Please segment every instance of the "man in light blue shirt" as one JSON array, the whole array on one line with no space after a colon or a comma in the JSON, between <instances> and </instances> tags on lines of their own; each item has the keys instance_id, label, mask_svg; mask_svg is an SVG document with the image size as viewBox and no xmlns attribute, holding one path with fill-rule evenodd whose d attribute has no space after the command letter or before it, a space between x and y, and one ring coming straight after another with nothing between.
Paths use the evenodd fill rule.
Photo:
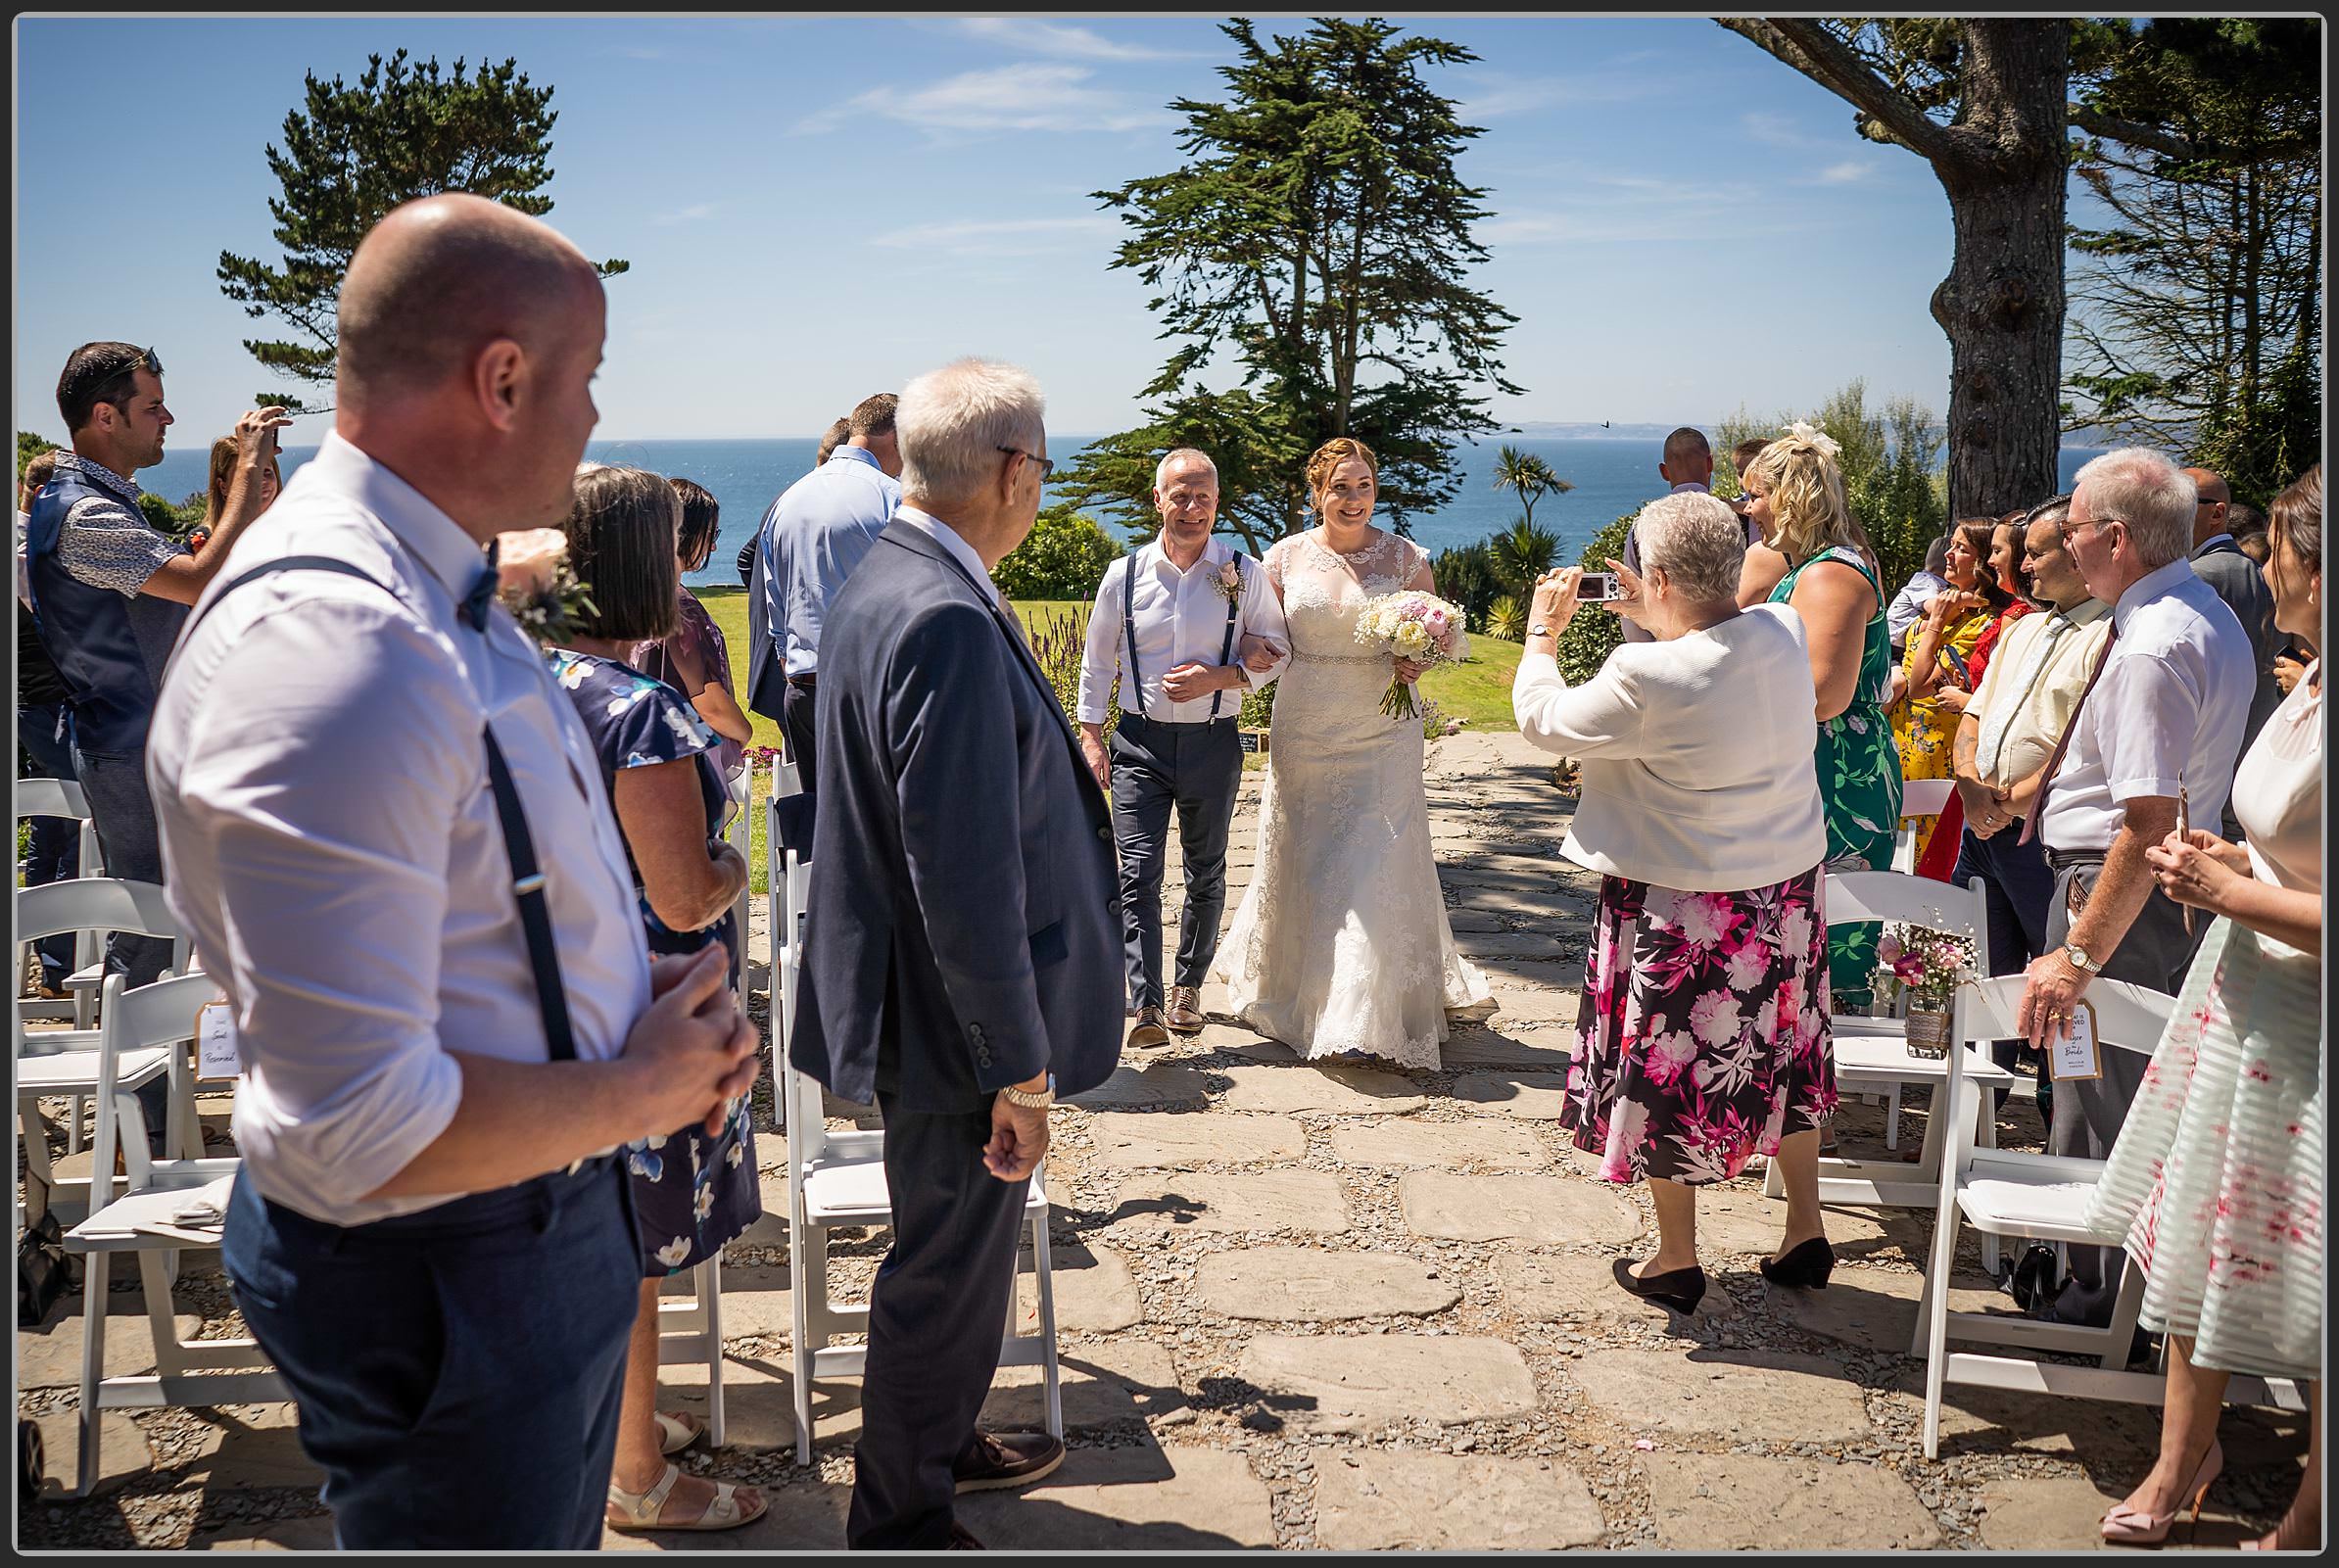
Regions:
<instances>
[{"instance_id":1,"label":"man in light blue shirt","mask_svg":"<svg viewBox=\"0 0 2339 1568\"><path fill-rule=\"evenodd\" d=\"M898 396L886 392L864 399L850 413L847 439L828 461L790 486L768 512L762 528L766 625L786 677L782 719L788 752L804 793L812 794L817 772L814 754L816 685L820 631L830 603L895 514L902 500L901 462L894 427Z\"/></svg>"}]
</instances>

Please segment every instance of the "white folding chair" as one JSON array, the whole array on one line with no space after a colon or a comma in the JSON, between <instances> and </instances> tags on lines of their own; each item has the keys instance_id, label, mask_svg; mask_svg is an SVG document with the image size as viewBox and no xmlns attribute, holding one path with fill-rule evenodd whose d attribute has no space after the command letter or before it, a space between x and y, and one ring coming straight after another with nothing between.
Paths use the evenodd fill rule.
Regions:
<instances>
[{"instance_id":1,"label":"white folding chair","mask_svg":"<svg viewBox=\"0 0 2339 1568\"><path fill-rule=\"evenodd\" d=\"M830 1131L826 1126L822 1085L786 1065L801 981L804 933L800 918L810 870L789 851L776 851L785 882L786 939L775 967L773 1018L776 1088L787 1101L788 1237L791 1275L793 1388L797 1463L808 1466L812 1459L811 1383L817 1377L860 1376L865 1366L866 1346L830 1343L841 1335L867 1333L868 1306L834 1303L828 1290L827 1234L835 1227L882 1227L892 1223L880 1130ZM1046 1431L1061 1438L1063 1419L1046 1196L1039 1171L1029 1181L1026 1204L1039 1310L1038 1333L1018 1335L1013 1296L1003 1333L1000 1365L1038 1365L1042 1372Z\"/></svg>"},{"instance_id":2,"label":"white folding chair","mask_svg":"<svg viewBox=\"0 0 2339 1568\"><path fill-rule=\"evenodd\" d=\"M38 778L15 780L14 819L20 822L28 817L68 818L78 821L78 877L91 878L104 876L102 850L83 789L76 782ZM95 931L76 932L73 967L66 981L70 996L64 1000L35 999L24 1002L24 1017L42 1020L72 1018L76 1028L94 1027L98 981L102 980L104 950ZM69 1154L79 1148L79 1118L76 1113L69 1132Z\"/></svg>"},{"instance_id":3,"label":"white folding chair","mask_svg":"<svg viewBox=\"0 0 2339 1568\"><path fill-rule=\"evenodd\" d=\"M1901 816L1896 832L1891 871L1914 875L1920 820L1939 817L1954 794L1954 780L1904 780Z\"/></svg>"},{"instance_id":4,"label":"white folding chair","mask_svg":"<svg viewBox=\"0 0 2339 1568\"><path fill-rule=\"evenodd\" d=\"M2026 978L2015 974L1961 985L1956 1002L1947 1097L1953 1136L1937 1199L1936 1227L1911 1354L1927 1357L1924 1452L1936 1458L1942 1387L1950 1382L2073 1397L2157 1404L2166 1396L2163 1373L2124 1370L2143 1295L2143 1274L2125 1256L2111 1324L2106 1328L2052 1323L2005 1314L1948 1311L1947 1303L1958 1227L1962 1222L1988 1237L2012 1237L2120 1249L2125 1236L2092 1231L2082 1217L2104 1162L1977 1147L1967 1133L1986 1086L1972 1069L1987 1058L1989 1041L2015 1035ZM2154 1052L2175 1000L2146 987L2098 977L2082 997L2093 1010L2097 1051ZM2292 1381L2234 1375L2224 1402L2306 1409L2303 1391ZM2094 1367L1946 1351L1951 1339L2096 1357Z\"/></svg>"},{"instance_id":5,"label":"white folding chair","mask_svg":"<svg viewBox=\"0 0 2339 1568\"><path fill-rule=\"evenodd\" d=\"M81 1099L97 1094L100 1032L97 1028L28 1030L24 1027L22 1003L12 1003L18 1112L24 1138L27 1172L50 1204L68 1187L84 1201L83 1214L97 1206L98 1180L112 1177L112 1157L108 1152L89 1179L61 1182L53 1171L37 1102L44 1097L69 1098L76 1109ZM72 932L126 933L172 939L173 947L167 974L185 971L190 943L168 910L160 885L106 878L82 878L23 889L17 893L17 962L28 944L48 936ZM139 1050L121 1068L123 1082L134 1089L167 1072L170 1083L166 1148L184 1155L200 1154L190 1070L184 1050ZM69 1152L77 1145L77 1136L69 1138Z\"/></svg>"},{"instance_id":6,"label":"white folding chair","mask_svg":"<svg viewBox=\"0 0 2339 1568\"><path fill-rule=\"evenodd\" d=\"M250 1338L183 1341L177 1335L172 1288L177 1253L203 1244L150 1233L142 1226L167 1222L193 1191L234 1174L240 1162L233 1157L151 1160L143 1136L119 1140L128 1173L128 1191L99 1208L65 1237L66 1248L85 1255L84 1338L79 1405L78 1497L97 1478L100 1420L103 1410L279 1402L292 1398L259 1347ZM133 1130L143 1124L123 1065L161 1050L180 1057L195 1034L198 1010L220 994L210 976L196 973L126 990L119 974L106 979L97 1062L98 1121L93 1148L101 1170L110 1169L119 1129L125 1117ZM103 1373L110 1263L119 1252L136 1255L158 1368L154 1374L109 1377Z\"/></svg>"},{"instance_id":7,"label":"white folding chair","mask_svg":"<svg viewBox=\"0 0 2339 1568\"><path fill-rule=\"evenodd\" d=\"M658 1345L660 1365L702 1361L708 1370L707 1441L710 1447L720 1449L726 1441L725 1398L722 1379L721 1257L720 1253L691 1270L692 1290L689 1297L661 1297L658 1306Z\"/></svg>"}]
</instances>

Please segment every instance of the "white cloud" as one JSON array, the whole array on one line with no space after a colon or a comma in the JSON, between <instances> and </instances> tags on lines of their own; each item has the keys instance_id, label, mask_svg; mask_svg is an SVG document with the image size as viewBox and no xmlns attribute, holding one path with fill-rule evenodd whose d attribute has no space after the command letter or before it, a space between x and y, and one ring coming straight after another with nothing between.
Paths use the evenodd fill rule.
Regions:
<instances>
[{"instance_id":1,"label":"white cloud","mask_svg":"<svg viewBox=\"0 0 2339 1568\"><path fill-rule=\"evenodd\" d=\"M1835 145L1813 137L1800 130L1790 117L1777 112L1760 111L1744 113L1741 118L1741 124L1746 135L1755 140L1774 146L1801 149Z\"/></svg>"},{"instance_id":2,"label":"white cloud","mask_svg":"<svg viewBox=\"0 0 2339 1568\"><path fill-rule=\"evenodd\" d=\"M1847 160L1830 166L1818 172L1816 183L1835 185L1857 183L1871 179L1882 171L1877 162L1865 160Z\"/></svg>"},{"instance_id":3,"label":"white cloud","mask_svg":"<svg viewBox=\"0 0 2339 1568\"><path fill-rule=\"evenodd\" d=\"M1160 50L1110 40L1085 27L1062 25L1032 18L977 18L960 21L958 29L967 36L1031 53L1066 59L1107 61L1135 61L1197 58L1188 52Z\"/></svg>"},{"instance_id":4,"label":"white cloud","mask_svg":"<svg viewBox=\"0 0 2339 1568\"><path fill-rule=\"evenodd\" d=\"M1589 80L1558 76L1517 77L1496 72L1478 72L1464 86L1456 112L1463 123L1473 123L1528 113L1565 103L1616 103L1647 97L1658 89L1655 83L1619 80Z\"/></svg>"},{"instance_id":5,"label":"white cloud","mask_svg":"<svg viewBox=\"0 0 2339 1568\"><path fill-rule=\"evenodd\" d=\"M1121 132L1167 123L1169 116L1158 107L1114 90L1084 85L1095 72L1076 65L1029 63L959 74L923 87L885 85L860 93L843 104L808 117L795 127L798 134L827 133L859 115L878 115L936 132L975 132L1019 130Z\"/></svg>"},{"instance_id":6,"label":"white cloud","mask_svg":"<svg viewBox=\"0 0 2339 1568\"><path fill-rule=\"evenodd\" d=\"M718 204L702 203L685 207L676 211L656 215L652 220L654 226L671 226L704 220L712 216L717 210Z\"/></svg>"},{"instance_id":7,"label":"white cloud","mask_svg":"<svg viewBox=\"0 0 2339 1568\"><path fill-rule=\"evenodd\" d=\"M1019 257L1043 255L1071 248L1080 240L1112 236L1123 226L1116 219L1103 214L1080 216L1009 220L961 220L911 225L876 236L868 243L890 249L941 252L954 257Z\"/></svg>"}]
</instances>

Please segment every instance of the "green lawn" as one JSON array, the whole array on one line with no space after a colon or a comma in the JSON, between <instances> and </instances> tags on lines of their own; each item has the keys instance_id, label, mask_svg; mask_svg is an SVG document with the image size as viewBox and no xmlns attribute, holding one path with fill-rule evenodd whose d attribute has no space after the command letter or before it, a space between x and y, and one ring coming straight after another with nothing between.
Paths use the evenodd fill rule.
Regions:
<instances>
[{"instance_id":1,"label":"green lawn","mask_svg":"<svg viewBox=\"0 0 2339 1568\"><path fill-rule=\"evenodd\" d=\"M1470 731L1508 731L1514 729L1509 691L1521 651L1520 644L1485 636L1473 636L1470 662L1437 668L1424 677L1419 689L1449 717L1466 718ZM737 682L743 683L748 665L747 601L743 588L719 585L693 589L725 635ZM750 811L756 872L752 890L760 896L765 890L765 814L762 802L768 794L768 774L759 774L756 797ZM1085 605L1078 601L1017 601L1017 611L1030 631L1042 633L1048 620L1057 616L1082 617ZM754 745L778 746L777 726L751 713Z\"/></svg>"}]
</instances>

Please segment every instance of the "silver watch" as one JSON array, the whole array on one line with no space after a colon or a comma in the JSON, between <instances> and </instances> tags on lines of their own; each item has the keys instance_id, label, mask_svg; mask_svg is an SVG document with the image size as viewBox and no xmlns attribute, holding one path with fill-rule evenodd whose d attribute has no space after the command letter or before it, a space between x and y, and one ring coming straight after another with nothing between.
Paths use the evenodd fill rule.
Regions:
<instances>
[{"instance_id":1,"label":"silver watch","mask_svg":"<svg viewBox=\"0 0 2339 1568\"><path fill-rule=\"evenodd\" d=\"M1547 623L1536 623L1528 628L1528 635L1532 637L1551 636L1555 635L1552 628Z\"/></svg>"},{"instance_id":2,"label":"silver watch","mask_svg":"<svg viewBox=\"0 0 2339 1568\"><path fill-rule=\"evenodd\" d=\"M2091 959L2084 949L2075 942L2067 942L2062 949L2063 955L2075 966L2090 975L2101 974L2103 964Z\"/></svg>"}]
</instances>

